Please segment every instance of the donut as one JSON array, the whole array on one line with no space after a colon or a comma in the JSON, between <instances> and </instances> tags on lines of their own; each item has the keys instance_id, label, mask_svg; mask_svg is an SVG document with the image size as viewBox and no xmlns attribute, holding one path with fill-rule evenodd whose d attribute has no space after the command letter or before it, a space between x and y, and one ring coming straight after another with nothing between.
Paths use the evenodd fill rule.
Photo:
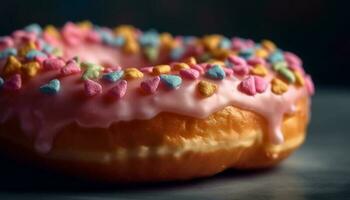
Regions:
<instances>
[{"instance_id":1,"label":"donut","mask_svg":"<svg viewBox=\"0 0 350 200\"><path fill-rule=\"evenodd\" d=\"M211 176L230 168L244 170L273 167L286 158L303 143L310 116L310 106L314 88L311 77L304 71L302 61L296 54L281 50L271 40L263 40L259 43L238 37L229 38L218 34L206 35L202 37L186 36L173 36L168 32L160 33L154 30L142 31L132 26L122 25L113 29L94 25L86 21L75 23L69 22L60 28L49 25L43 28L36 23L0 38L0 149L14 159L65 174L92 180L111 182L150 182L183 180Z\"/></svg>"}]
</instances>

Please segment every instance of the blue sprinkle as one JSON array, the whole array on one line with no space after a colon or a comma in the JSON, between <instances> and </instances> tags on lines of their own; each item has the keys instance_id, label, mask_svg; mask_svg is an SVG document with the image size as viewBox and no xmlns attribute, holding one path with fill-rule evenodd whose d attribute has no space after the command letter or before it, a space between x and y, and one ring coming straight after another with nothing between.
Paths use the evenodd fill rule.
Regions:
<instances>
[{"instance_id":1,"label":"blue sprinkle","mask_svg":"<svg viewBox=\"0 0 350 200\"><path fill-rule=\"evenodd\" d=\"M113 46L120 47L124 45L125 41L124 37L120 36L115 36L117 37L113 37L109 40L107 42L108 45Z\"/></svg>"},{"instance_id":2,"label":"blue sprinkle","mask_svg":"<svg viewBox=\"0 0 350 200\"><path fill-rule=\"evenodd\" d=\"M268 61L273 64L279 62L284 61L284 56L281 50L277 50L271 54L268 58Z\"/></svg>"},{"instance_id":3,"label":"blue sprinkle","mask_svg":"<svg viewBox=\"0 0 350 200\"><path fill-rule=\"evenodd\" d=\"M177 47L177 48L172 49L170 53L170 58L173 60L180 60L178 59L182 58L183 54L185 53L185 49L181 47Z\"/></svg>"},{"instance_id":4,"label":"blue sprinkle","mask_svg":"<svg viewBox=\"0 0 350 200\"><path fill-rule=\"evenodd\" d=\"M231 47L231 40L225 37L223 37L220 42L219 44L219 48L224 49L230 49Z\"/></svg>"},{"instance_id":5,"label":"blue sprinkle","mask_svg":"<svg viewBox=\"0 0 350 200\"><path fill-rule=\"evenodd\" d=\"M180 86L182 82L182 81L181 77L180 77L176 75L161 75L160 77L162 82L165 83L166 86L172 89L174 89Z\"/></svg>"},{"instance_id":6,"label":"blue sprinkle","mask_svg":"<svg viewBox=\"0 0 350 200\"><path fill-rule=\"evenodd\" d=\"M0 59L4 59L10 56L16 56L17 54L17 49L13 48L6 48L6 49L0 52Z\"/></svg>"},{"instance_id":7,"label":"blue sprinkle","mask_svg":"<svg viewBox=\"0 0 350 200\"><path fill-rule=\"evenodd\" d=\"M0 77L0 89L3 87L4 83L4 79Z\"/></svg>"},{"instance_id":8,"label":"blue sprinkle","mask_svg":"<svg viewBox=\"0 0 350 200\"><path fill-rule=\"evenodd\" d=\"M32 32L38 35L38 34L42 33L42 29L40 25L33 23L35 24L31 24L25 27L24 30L28 32Z\"/></svg>"},{"instance_id":9,"label":"blue sprinkle","mask_svg":"<svg viewBox=\"0 0 350 200\"><path fill-rule=\"evenodd\" d=\"M49 83L44 85L40 87L39 91L45 94L52 95L53 95L58 93L60 89L60 81L58 79L54 79L49 82Z\"/></svg>"},{"instance_id":10,"label":"blue sprinkle","mask_svg":"<svg viewBox=\"0 0 350 200\"><path fill-rule=\"evenodd\" d=\"M102 78L105 80L112 82L116 82L118 80L123 76L124 73L121 69L120 71L116 71L105 74L104 74Z\"/></svg>"},{"instance_id":11,"label":"blue sprinkle","mask_svg":"<svg viewBox=\"0 0 350 200\"><path fill-rule=\"evenodd\" d=\"M46 43L44 43L43 46L43 52L48 53L49 54L53 52L55 48L53 46Z\"/></svg>"},{"instance_id":12,"label":"blue sprinkle","mask_svg":"<svg viewBox=\"0 0 350 200\"><path fill-rule=\"evenodd\" d=\"M247 60L248 59L254 55L254 49L252 48L246 48L248 49L244 49L239 52L239 56Z\"/></svg>"},{"instance_id":13,"label":"blue sprinkle","mask_svg":"<svg viewBox=\"0 0 350 200\"><path fill-rule=\"evenodd\" d=\"M221 80L225 78L225 73L223 69L218 65L215 65L211 67L206 73L206 74L209 78L217 80Z\"/></svg>"},{"instance_id":14,"label":"blue sprinkle","mask_svg":"<svg viewBox=\"0 0 350 200\"><path fill-rule=\"evenodd\" d=\"M37 57L47 57L46 54L40 51L36 50L30 50L26 55L25 57L30 60L32 60L36 58Z\"/></svg>"},{"instance_id":15,"label":"blue sprinkle","mask_svg":"<svg viewBox=\"0 0 350 200\"><path fill-rule=\"evenodd\" d=\"M97 30L99 33L102 40L105 44L110 44L113 40L113 35L111 33L104 30Z\"/></svg>"},{"instance_id":16,"label":"blue sprinkle","mask_svg":"<svg viewBox=\"0 0 350 200\"><path fill-rule=\"evenodd\" d=\"M149 46L154 47L159 46L160 41L159 39L159 35L156 31L152 30L145 32L140 36L138 40L141 46L146 47L144 46Z\"/></svg>"}]
</instances>

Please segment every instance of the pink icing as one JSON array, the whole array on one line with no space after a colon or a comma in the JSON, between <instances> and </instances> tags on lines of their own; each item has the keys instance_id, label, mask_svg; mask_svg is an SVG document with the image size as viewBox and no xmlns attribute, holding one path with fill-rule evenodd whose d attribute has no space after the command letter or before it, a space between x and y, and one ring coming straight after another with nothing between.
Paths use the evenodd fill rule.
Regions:
<instances>
[{"instance_id":1,"label":"pink icing","mask_svg":"<svg viewBox=\"0 0 350 200\"><path fill-rule=\"evenodd\" d=\"M199 98L196 94L196 87L199 81L206 79L202 77L195 80L184 79L182 85L177 89L171 91L160 88L152 95L145 95L139 91L141 82L148 80L153 77L145 73L143 78L125 81L119 81L115 83L107 83L99 80L95 81L104 88L99 95L88 97L84 94L84 84L79 73L68 76L60 76L60 69L51 69L28 81L16 95L3 93L0 99L0 124L11 118L18 118L23 132L34 138L36 150L43 153L49 152L56 134L65 126L72 123L85 127L97 127L106 128L116 122L123 121L151 119L161 112L170 112L200 118L205 118L211 114L228 106L232 105L255 112L263 116L267 120L269 131L267 137L272 144L279 144L283 142L283 134L280 128L284 113L295 112L295 103L298 99L307 95L307 87L297 88L291 85L286 93L277 96L270 91L272 86L268 85L265 92L257 93L252 96L244 94L238 89L242 78L230 77L220 81L214 81L218 86L217 92L209 98ZM84 44L75 46L67 46L62 43L55 44L64 49L64 58L69 59L79 54L80 59L109 66L144 66L148 64L141 55L125 55L119 50L93 43ZM55 78L59 78L61 82L61 90L56 96L44 95L39 92L37 88ZM111 102L105 100L111 93L117 97ZM265 78L268 83L272 79L272 75ZM199 69L204 69L199 65L195 65ZM69 41L70 45L77 41ZM249 41L243 45L251 45ZM3 66L0 66L1 71Z\"/></svg>"}]
</instances>

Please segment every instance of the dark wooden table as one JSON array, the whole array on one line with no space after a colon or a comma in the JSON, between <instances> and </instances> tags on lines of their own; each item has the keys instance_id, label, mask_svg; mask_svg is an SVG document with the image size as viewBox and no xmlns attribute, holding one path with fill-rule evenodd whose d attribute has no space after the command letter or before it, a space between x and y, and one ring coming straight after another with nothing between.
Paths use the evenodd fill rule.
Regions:
<instances>
[{"instance_id":1,"label":"dark wooden table","mask_svg":"<svg viewBox=\"0 0 350 200\"><path fill-rule=\"evenodd\" d=\"M0 199L31 199L35 200L42 199L89 199L93 200L142 199L235 199L253 199L257 200L272 199L350 199L350 91L332 89L334 90L319 90L313 100L312 122L310 126L307 141L302 148L280 166L275 169L242 173L238 171L230 170L213 177L186 182L136 185L107 185L83 182L79 180L62 176L16 163L2 156L0 160Z\"/></svg>"}]
</instances>

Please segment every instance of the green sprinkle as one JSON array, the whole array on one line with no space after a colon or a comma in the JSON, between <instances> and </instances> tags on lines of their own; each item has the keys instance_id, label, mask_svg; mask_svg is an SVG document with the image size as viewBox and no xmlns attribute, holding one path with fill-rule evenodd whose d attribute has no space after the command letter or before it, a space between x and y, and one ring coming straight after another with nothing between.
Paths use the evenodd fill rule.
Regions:
<instances>
[{"instance_id":1,"label":"green sprinkle","mask_svg":"<svg viewBox=\"0 0 350 200\"><path fill-rule=\"evenodd\" d=\"M275 71L278 71L283 68L287 68L288 66L286 62L282 61L281 62L277 62L272 65L272 69Z\"/></svg>"},{"instance_id":2,"label":"green sprinkle","mask_svg":"<svg viewBox=\"0 0 350 200\"><path fill-rule=\"evenodd\" d=\"M293 72L287 68L282 68L278 70L278 73L290 83L294 83L296 80L295 76Z\"/></svg>"}]
</instances>

